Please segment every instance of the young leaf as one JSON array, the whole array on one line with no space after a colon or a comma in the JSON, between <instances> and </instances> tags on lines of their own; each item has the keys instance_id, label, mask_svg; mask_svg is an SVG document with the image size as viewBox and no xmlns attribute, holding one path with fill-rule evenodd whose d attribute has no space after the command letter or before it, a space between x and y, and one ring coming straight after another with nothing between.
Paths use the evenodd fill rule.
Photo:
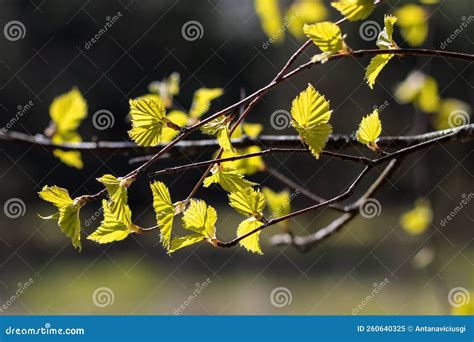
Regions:
<instances>
[{"instance_id":1,"label":"young leaf","mask_svg":"<svg viewBox=\"0 0 474 342\"><path fill-rule=\"evenodd\" d=\"M168 250L169 254L173 253L178 250L185 247L189 246L202 241L206 238L203 234L193 233L183 237L175 237L171 240L169 249Z\"/></svg>"},{"instance_id":2,"label":"young leaf","mask_svg":"<svg viewBox=\"0 0 474 342\"><path fill-rule=\"evenodd\" d=\"M71 239L72 245L80 251L81 249L80 235L81 225L80 227L79 211L83 204L80 199L71 199L67 190L56 186L49 187L45 185L39 193L40 198L51 203L58 208L58 212L47 217L39 216L43 219L58 219L58 224L62 232Z\"/></svg>"},{"instance_id":3,"label":"young leaf","mask_svg":"<svg viewBox=\"0 0 474 342\"><path fill-rule=\"evenodd\" d=\"M97 230L87 237L88 240L94 241L100 244L104 244L109 243L116 241L121 241L128 237L129 234L133 232L131 228L135 227L134 226L122 221L118 220L112 212L110 204L107 200L103 200L102 204L104 215L104 217L101 224Z\"/></svg>"},{"instance_id":4,"label":"young leaf","mask_svg":"<svg viewBox=\"0 0 474 342\"><path fill-rule=\"evenodd\" d=\"M212 175L208 177L204 180L203 185L206 188L213 184L218 183L225 191L229 192L233 192L248 188L258 184L253 182L246 180L243 175L236 170L216 165L212 170Z\"/></svg>"},{"instance_id":5,"label":"young leaf","mask_svg":"<svg viewBox=\"0 0 474 342\"><path fill-rule=\"evenodd\" d=\"M379 114L376 108L372 113L363 118L359 126L357 133L357 140L361 143L367 145L371 149L375 151L379 149L376 142L382 130L381 122L379 118Z\"/></svg>"},{"instance_id":6,"label":"young leaf","mask_svg":"<svg viewBox=\"0 0 474 342\"><path fill-rule=\"evenodd\" d=\"M332 126L328 124L332 112L329 108L329 102L318 92L314 88L310 83L306 90L300 93L292 102L291 114L293 119L292 121L292 125L298 132L303 141L308 145L313 155L317 158L324 147L332 131Z\"/></svg>"},{"instance_id":7,"label":"young leaf","mask_svg":"<svg viewBox=\"0 0 474 342\"><path fill-rule=\"evenodd\" d=\"M313 41L313 43L319 47L321 51L325 52L329 52L332 54L338 53L340 51L345 50L345 45L343 39L344 38L338 25L332 22L321 22L315 24L309 25L307 24L303 26L303 31L306 36Z\"/></svg>"},{"instance_id":8,"label":"young leaf","mask_svg":"<svg viewBox=\"0 0 474 342\"><path fill-rule=\"evenodd\" d=\"M401 7L396 11L396 15L399 19L398 23L397 23L400 27L400 32L403 38L407 41L410 46L415 47L421 46L426 39L428 32L428 16L426 10L421 6L413 4L408 4Z\"/></svg>"},{"instance_id":9,"label":"young leaf","mask_svg":"<svg viewBox=\"0 0 474 342\"><path fill-rule=\"evenodd\" d=\"M194 96L190 111L190 117L193 118L198 119L209 110L211 102L219 97L223 95L223 90L220 88L215 88L211 89L207 88L202 88L197 90L194 94Z\"/></svg>"},{"instance_id":10,"label":"young leaf","mask_svg":"<svg viewBox=\"0 0 474 342\"><path fill-rule=\"evenodd\" d=\"M290 7L286 13L285 27L288 27L289 32L295 37L302 40L305 36L303 32L304 24L309 23L313 23L322 21L326 19L328 15L328 11L324 5L321 0L300 0L292 3Z\"/></svg>"},{"instance_id":11,"label":"young leaf","mask_svg":"<svg viewBox=\"0 0 474 342\"><path fill-rule=\"evenodd\" d=\"M116 219L127 224L131 224L131 213L130 209L128 205L128 200L127 189L130 184L130 180L119 178L109 174L107 174L97 179L97 181L101 183L106 187L111 203L111 208L112 212Z\"/></svg>"},{"instance_id":12,"label":"young leaf","mask_svg":"<svg viewBox=\"0 0 474 342\"><path fill-rule=\"evenodd\" d=\"M390 60L393 56L392 54L382 54L376 56L372 58L366 70L365 78L370 88L373 89L374 84L377 77L384 67Z\"/></svg>"},{"instance_id":13,"label":"young leaf","mask_svg":"<svg viewBox=\"0 0 474 342\"><path fill-rule=\"evenodd\" d=\"M329 108L329 102L309 83L307 89L301 92L292 102L291 114L293 119L298 125L304 129L315 125L328 123L332 112Z\"/></svg>"},{"instance_id":14,"label":"young leaf","mask_svg":"<svg viewBox=\"0 0 474 342\"><path fill-rule=\"evenodd\" d=\"M402 215L400 221L402 228L408 233L412 235L417 235L421 234L426 231L429 227L432 221L433 213L429 201L425 199L418 199L415 204L415 207Z\"/></svg>"},{"instance_id":15,"label":"young leaf","mask_svg":"<svg viewBox=\"0 0 474 342\"><path fill-rule=\"evenodd\" d=\"M243 124L238 126L233 132L231 137L232 139L236 139L241 138L244 134L249 137L252 138L256 138L259 136L263 129L263 125L256 123L250 123L244 122Z\"/></svg>"},{"instance_id":16,"label":"young leaf","mask_svg":"<svg viewBox=\"0 0 474 342\"><path fill-rule=\"evenodd\" d=\"M261 231L258 231L242 239L239 243L243 247L248 251L262 255L263 253L260 246L259 240ZM255 217L250 217L240 223L237 229L237 237L240 237L253 231L263 225L262 221L258 221Z\"/></svg>"},{"instance_id":17,"label":"young leaf","mask_svg":"<svg viewBox=\"0 0 474 342\"><path fill-rule=\"evenodd\" d=\"M205 134L211 135L216 137L219 145L224 151L232 151L232 146L229 135L229 117L223 115L209 122L201 127L201 131Z\"/></svg>"},{"instance_id":18,"label":"young leaf","mask_svg":"<svg viewBox=\"0 0 474 342\"><path fill-rule=\"evenodd\" d=\"M339 0L339 1L331 3L331 6L335 8L344 16L350 21L354 21L363 20L367 18L372 12L374 8L374 0Z\"/></svg>"},{"instance_id":19,"label":"young leaf","mask_svg":"<svg viewBox=\"0 0 474 342\"><path fill-rule=\"evenodd\" d=\"M168 250L170 249L171 235L175 212L175 207L171 200L170 194L168 189L164 183L157 181L150 184L153 196L153 206L156 214L156 218L160 229L160 240L164 248Z\"/></svg>"},{"instance_id":20,"label":"young leaf","mask_svg":"<svg viewBox=\"0 0 474 342\"><path fill-rule=\"evenodd\" d=\"M377 39L376 44L380 49L394 49L398 48L396 43L393 39L393 26L397 20L397 18L393 16L389 15L385 15L384 20L384 28L379 34Z\"/></svg>"},{"instance_id":21,"label":"young leaf","mask_svg":"<svg viewBox=\"0 0 474 342\"><path fill-rule=\"evenodd\" d=\"M155 146L159 144L163 128L169 121L166 117L166 112L164 107L160 100L150 96L146 96L134 100L130 99L130 112L132 123L132 128L128 133L131 139L135 141L138 145L147 146Z\"/></svg>"},{"instance_id":22,"label":"young leaf","mask_svg":"<svg viewBox=\"0 0 474 342\"><path fill-rule=\"evenodd\" d=\"M217 213L213 207L209 206L202 200L196 200L192 199L187 209L184 211L182 220L184 228L195 232L204 235L206 238L211 239L215 238L215 224L217 220Z\"/></svg>"},{"instance_id":23,"label":"young leaf","mask_svg":"<svg viewBox=\"0 0 474 342\"><path fill-rule=\"evenodd\" d=\"M286 215L290 213L290 195L289 191L276 192L265 186L262 190L265 196L266 201L271 212L270 218L274 218ZM286 222L288 221L283 221Z\"/></svg>"},{"instance_id":24,"label":"young leaf","mask_svg":"<svg viewBox=\"0 0 474 342\"><path fill-rule=\"evenodd\" d=\"M80 124L87 115L87 102L82 96L79 90L75 87L72 90L55 98L50 106L49 111L51 119L55 126L54 132L64 133L77 130Z\"/></svg>"},{"instance_id":25,"label":"young leaf","mask_svg":"<svg viewBox=\"0 0 474 342\"><path fill-rule=\"evenodd\" d=\"M261 156L249 157L251 158L240 159L233 161L224 162L221 164L223 168L232 169L243 175L252 175L257 172L265 170L266 166ZM251 146L244 149L236 149L235 151L231 151L223 152L221 157L226 158L248 154L261 152L263 150L257 146Z\"/></svg>"},{"instance_id":26,"label":"young leaf","mask_svg":"<svg viewBox=\"0 0 474 342\"><path fill-rule=\"evenodd\" d=\"M263 194L260 190L255 190L252 188L248 188L229 194L230 206L238 212L243 215L250 217L254 217L260 220L263 216L263 211L265 207L265 198Z\"/></svg>"},{"instance_id":27,"label":"young leaf","mask_svg":"<svg viewBox=\"0 0 474 342\"><path fill-rule=\"evenodd\" d=\"M319 159L319 155L324 148L327 142L332 131L332 126L329 124L320 124L312 126L305 128L300 127L297 123L292 123L293 127L297 130L301 138L305 144L307 144L313 156L317 159Z\"/></svg>"},{"instance_id":28,"label":"young leaf","mask_svg":"<svg viewBox=\"0 0 474 342\"><path fill-rule=\"evenodd\" d=\"M280 32L283 26L283 19L280 10L278 0L255 0L255 9L256 13L260 20L262 29L268 38L272 38L277 43L281 43L284 39L284 32Z\"/></svg>"}]
</instances>

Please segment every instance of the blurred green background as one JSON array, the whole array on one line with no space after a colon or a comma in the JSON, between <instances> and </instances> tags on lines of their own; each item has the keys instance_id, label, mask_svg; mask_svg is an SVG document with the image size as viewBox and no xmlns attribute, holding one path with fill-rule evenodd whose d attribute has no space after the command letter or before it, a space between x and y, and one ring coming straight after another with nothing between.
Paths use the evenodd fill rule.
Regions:
<instances>
[{"instance_id":1,"label":"blurred green background","mask_svg":"<svg viewBox=\"0 0 474 342\"><path fill-rule=\"evenodd\" d=\"M47 150L16 145L0 145L0 205L15 197L25 202L24 215L14 219L0 213L0 306L8 304L1 314L173 314L182 306L180 314L350 314L364 302L358 314L449 314L448 290L457 287L474 289L473 207L471 202L444 227L439 224L462 200L462 194L473 193L473 144L451 144L432 148L409 157L376 198L381 202L381 215L372 219L356 218L343 231L310 252L302 255L290 247L272 247L267 240L280 230L275 226L262 233L263 256L250 254L239 248L224 250L198 244L167 257L156 232L101 247L84 239L82 254L75 251L53 222L43 222L35 215L53 210L35 195L45 183L68 188L73 195L97 192L100 188L93 178L109 172L122 176L131 170L128 154L84 153L85 168L79 171L60 164ZM264 36L252 1L161 1L143 0L71 1L0 0L0 22L3 27L12 20L22 21L26 29L25 38L14 42L0 37L0 125L6 125L20 106L33 100L34 106L11 129L34 135L43 131L49 123L48 108L54 97L77 85L89 103L89 117L79 129L85 140L127 140L128 99L147 93L147 84L179 71L183 82L176 106L188 110L195 90L201 87L224 87L225 95L213 104L212 111L237 101L243 88L248 94L268 83L302 42L288 34L282 44L263 48ZM335 133L354 133L360 118L382 104L389 103L381 115L384 136L432 131L426 114L416 112L410 105L398 105L391 95L394 87L415 69L430 73L439 83L441 97L454 97L472 105L473 67L463 62L421 58L394 59L383 71L373 92L363 81L367 59L343 59L316 67L273 89L255 109L248 121L263 123L265 134L294 134L291 128L279 132L271 127L269 117L273 111L290 108L292 98L310 82L331 101ZM317 161L300 155L289 158L279 155L266 158L266 162L321 196L330 197L342 192L359 171L359 166L322 158ZM424 46L438 48L473 10L472 0L444 1L431 8L431 37ZM428 197L435 211L432 226L425 234L413 238L400 228L399 217L420 197ZM198 194L219 210L218 237L232 239L240 218L227 207L225 192L215 189L201 189ZM130 190L131 206L140 224L147 226L155 225L147 180L141 180ZM336 216L328 209L290 221L296 233L315 232ZM195 170L161 179L172 188L172 197L186 196L201 174ZM359 33L360 22L342 24L351 48L373 48L376 42L363 40ZM473 53L473 23L445 49ZM114 113L115 127L100 132L92 124L92 113L104 108ZM195 41L184 40L181 31L184 24L193 19L203 25L203 37ZM84 47L110 17L120 11L124 16L88 50ZM384 14L393 12L403 1L384 1L369 19L382 23ZM249 178L278 190L285 188L262 173ZM155 170L188 161L182 158L157 162ZM291 204L294 209L303 208L309 201L299 195ZM81 213L83 220L92 217L98 208L96 203ZM312 46L298 61L302 63L318 51ZM32 278L32 283L14 301L10 298ZM84 229L83 238L97 226L99 220ZM332 20L340 15L326 3ZM373 172L356 196L377 176ZM387 282L381 291L373 292L380 282ZM404 47L403 41L396 29L395 38ZM200 159L204 160L213 155L211 150ZM282 305L274 301L281 293ZM204 282L208 285L195 295Z\"/></svg>"}]
</instances>

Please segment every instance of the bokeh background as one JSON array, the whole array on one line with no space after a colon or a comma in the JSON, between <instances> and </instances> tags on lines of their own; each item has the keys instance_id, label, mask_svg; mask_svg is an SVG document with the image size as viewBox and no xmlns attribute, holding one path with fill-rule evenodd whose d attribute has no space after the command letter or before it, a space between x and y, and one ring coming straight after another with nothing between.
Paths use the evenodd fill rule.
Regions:
<instances>
[{"instance_id":1,"label":"bokeh background","mask_svg":"<svg viewBox=\"0 0 474 342\"><path fill-rule=\"evenodd\" d=\"M365 300L359 314L449 314L448 291L454 287L474 288L473 204L469 204L444 227L439 224L473 189L474 156L472 143L437 146L409 157L376 198L381 204L381 215L372 219L356 218L340 233L309 253L302 254L290 247L272 247L267 240L280 230L275 226L262 233L263 256L253 255L242 249L214 249L203 243L168 256L160 246L157 232L102 247L84 239L101 220L83 229L83 251L78 254L53 222L40 220L36 213L49 213L51 208L36 197L43 184L54 184L68 188L75 195L96 192L101 188L94 178L108 172L121 176L131 170L128 160L135 155L84 153L85 169L75 170L60 163L51 153L40 147L0 144L0 206L15 197L25 202L24 216L12 219L0 211L0 305L9 304L2 314L173 314L184 304L181 314L349 314ZM147 85L176 71L182 75L181 92L176 100L176 107L188 110L195 90L201 87L224 87L225 95L213 103L212 112L238 100L242 89L249 93L268 83L302 42L286 33L284 43L263 48L265 37L251 0L238 1L68 0L0 0L0 27L15 19L22 22L26 30L24 38L13 42L0 35L0 127L10 121L19 107L32 101L34 105L10 130L40 135L49 123L48 108L53 98L77 85L89 103L89 116L79 129L85 140L126 141L128 99L147 93ZM394 87L413 70L423 70L437 79L442 97L454 97L472 105L473 99L473 67L465 62L426 58L393 59L381 74L373 91L362 81L368 59L346 59L315 67L272 90L254 110L248 121L263 123L265 134L293 134L292 130L274 130L268 121L274 110L289 109L292 98L310 82L332 102L334 131L349 134L355 131L360 118L377 106L387 104L381 115L384 135L419 133L433 129L426 114L416 112L411 105L398 105L392 96ZM321 196L330 197L345 189L361 167L334 160L279 155L266 158L267 163ZM473 14L472 0L444 1L432 8L430 37L425 46L437 48L460 25L462 18ZM413 237L400 228L399 218L420 196L430 199L434 212L433 224L426 233ZM233 238L240 216L228 209L225 194L217 188L198 191L219 211L218 234L223 239ZM147 180L141 180L130 190L131 206L140 224L147 226L155 225ZM291 220L292 229L301 234L318 231L336 216L328 209ZM173 198L185 197L201 174L197 170L162 178L171 187ZM351 48L373 48L376 42L363 40L359 33L360 22L342 24ZM473 53L473 23L448 46L447 50ZM113 113L116 125L103 131L93 128L92 113L105 108ZM191 42L183 38L182 26L192 19L203 25L202 38ZM405 2L389 0L377 7L370 19L381 23L384 15ZM88 50L84 45L119 11L124 15ZM280 191L285 187L262 173L250 178ZM271 300L273 290L283 287L288 298L282 307ZM188 161L183 158L163 161L154 165L155 170ZM310 202L300 195L291 204L293 208L301 208ZM84 220L93 216L98 207L93 205L81 213ZM92 299L104 287L105 307ZM317 52L313 46L298 61L302 63ZM25 283L31 283L16 300L9 300ZM387 283L370 300L366 299L381 282ZM189 297L206 282L207 287L190 302ZM394 36L401 46L405 46L397 28ZM340 18L334 9L329 9L330 19ZM363 185L377 177L375 171ZM213 150L200 157L209 159Z\"/></svg>"}]
</instances>

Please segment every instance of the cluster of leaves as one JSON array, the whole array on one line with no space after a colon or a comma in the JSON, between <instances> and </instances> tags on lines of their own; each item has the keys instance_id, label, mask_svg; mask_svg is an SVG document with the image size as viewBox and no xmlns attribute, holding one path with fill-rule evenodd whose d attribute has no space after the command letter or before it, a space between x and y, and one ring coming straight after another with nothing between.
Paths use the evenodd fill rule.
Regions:
<instances>
[{"instance_id":1,"label":"cluster of leaves","mask_svg":"<svg viewBox=\"0 0 474 342\"><path fill-rule=\"evenodd\" d=\"M408 75L406 79L397 86L394 94L397 101L402 104L411 103L414 107L423 112L429 114L435 128L441 130L452 128L458 124L462 124L467 121L471 111L470 106L464 102L454 98L441 98L437 81L431 76L418 71L414 71ZM457 113L466 116L457 122L452 116Z\"/></svg>"}]
</instances>

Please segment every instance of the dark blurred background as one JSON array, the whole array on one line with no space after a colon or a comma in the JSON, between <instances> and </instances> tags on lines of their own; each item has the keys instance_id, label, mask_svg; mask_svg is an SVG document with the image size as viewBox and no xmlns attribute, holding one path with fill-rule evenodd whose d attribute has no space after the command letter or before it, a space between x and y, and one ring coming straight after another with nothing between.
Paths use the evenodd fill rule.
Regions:
<instances>
[{"instance_id":1,"label":"dark blurred background","mask_svg":"<svg viewBox=\"0 0 474 342\"><path fill-rule=\"evenodd\" d=\"M97 192L101 188L94 178L108 172L122 176L132 169L127 160L134 155L84 153L85 169L77 170L63 165L47 150L3 143L0 147L0 205L15 197L25 203L24 215L13 219L0 214L0 305L9 302L6 314L173 314L194 292L197 284L212 281L191 303L186 304L183 314L349 314L373 291L374 285L388 279L388 284L365 305L359 314L425 314L449 313L448 290L458 286L471 290L474 286L473 205L469 204L444 227L439 224L473 188L473 144L437 146L409 157L377 197L382 206L381 215L372 219L356 218L340 233L309 253L301 254L292 248L271 247L267 240L280 229L275 226L262 234L263 256L253 255L239 248L227 250L213 249L205 244L187 248L168 257L160 245L157 232L102 247L84 239L101 220L84 229L82 254L75 251L54 222L39 220L37 213L47 214L52 208L36 197L42 186L55 184L69 189L73 195ZM251 0L192 1L112 0L97 1L73 0L0 0L0 27L16 19L25 27L25 38L13 42L0 36L0 127L10 121L19 107L33 101L33 107L10 129L34 135L43 133L49 122L48 108L53 98L77 85L89 103L89 116L79 128L84 140L127 140L128 99L145 94L149 83L166 77L175 70L181 74L181 90L175 106L188 111L194 91L201 87L224 87L225 95L213 103L212 112L238 100L242 88L249 94L268 83L302 42L287 33L283 44L263 48L265 37ZM294 134L291 128L281 131L271 128L269 115L278 109L289 109L294 96L310 82L331 101L335 133L354 133L362 116L372 111L373 106L387 105L381 115L384 136L415 133L434 129L429 124L415 125L417 114L411 105L398 105L392 96L394 87L413 70L423 70L438 80L441 95L473 104L473 67L465 62L412 58L393 59L382 72L373 91L362 80L368 59L346 59L312 68L271 91L250 115L249 121L264 124L264 134ZM341 193L360 170L360 166L322 158L317 161L302 155L287 157L280 155L266 158L268 164L322 196L329 197ZM472 0L444 1L433 8L431 37L425 46L436 48L459 27L462 18L473 14ZM432 226L424 235L412 237L400 228L399 217L420 197L428 197L435 211ZM219 210L218 233L223 240L233 238L240 217L229 210L225 193L215 188L198 192ZM130 190L131 205L138 222L145 226L155 225L147 180L141 180ZM328 209L294 219L290 225L299 233L315 232L336 216ZM176 199L186 196L201 173L193 171L162 178ZM360 22L342 24L351 48L373 48L375 44L359 36ZM473 53L473 23L448 46L447 50ZM103 131L93 128L91 114L103 108L113 113L116 125ZM191 19L203 26L203 38L191 42L183 38L181 29ZM270 300L273 289L288 288L292 301L281 308ZM377 7L370 19L382 23L384 14L405 2L388 1ZM87 50L86 45L118 11L123 16ZM93 297L102 287L115 300L105 307L96 304ZM249 178L278 190L285 188L262 173ZM187 162L185 158L157 163L155 169ZM80 214L84 220L91 217L99 207L95 203ZM301 195L291 203L294 210L310 203ZM33 283L14 301L9 300L31 278ZM313 46L300 59L301 64L317 52ZM332 20L340 16L326 3ZM404 47L403 40L396 28L395 39ZM420 264L435 255L429 266ZM363 185L377 177L375 171ZM209 159L213 150L200 158Z\"/></svg>"}]
</instances>

